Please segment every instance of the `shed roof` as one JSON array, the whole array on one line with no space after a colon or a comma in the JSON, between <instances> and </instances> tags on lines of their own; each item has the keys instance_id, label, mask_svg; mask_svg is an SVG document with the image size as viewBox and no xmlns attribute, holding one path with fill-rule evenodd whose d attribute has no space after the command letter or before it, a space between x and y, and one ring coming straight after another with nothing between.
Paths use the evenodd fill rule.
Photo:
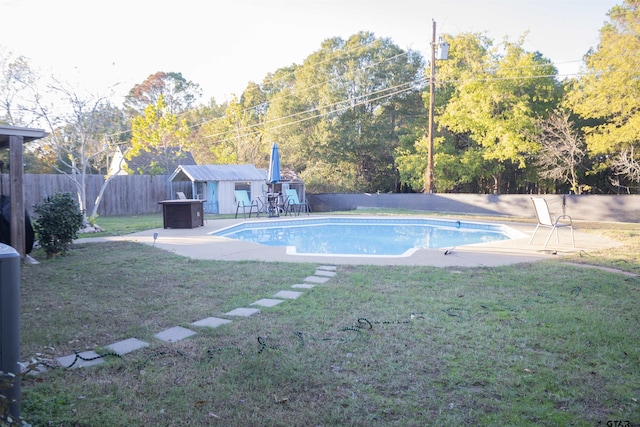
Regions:
<instances>
[{"instance_id":1,"label":"shed roof","mask_svg":"<svg viewBox=\"0 0 640 427\"><path fill-rule=\"evenodd\" d=\"M241 165L180 165L169 178L170 181L183 181L202 182L225 181L262 181L267 179L267 171L262 169L257 169L253 164L243 164Z\"/></svg>"}]
</instances>

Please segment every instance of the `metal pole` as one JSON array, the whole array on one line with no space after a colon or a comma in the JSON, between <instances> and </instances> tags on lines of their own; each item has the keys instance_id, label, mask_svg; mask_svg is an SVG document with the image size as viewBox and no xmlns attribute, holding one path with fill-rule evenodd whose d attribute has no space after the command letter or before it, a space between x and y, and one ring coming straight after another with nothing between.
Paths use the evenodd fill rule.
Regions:
<instances>
[{"instance_id":1,"label":"metal pole","mask_svg":"<svg viewBox=\"0 0 640 427\"><path fill-rule=\"evenodd\" d=\"M436 23L434 19L433 24L431 50L430 79L430 89L428 134L429 142L429 149L427 169L425 179L425 193L434 193L434 187L433 158L434 154L434 105L435 83L435 63L436 29Z\"/></svg>"}]
</instances>

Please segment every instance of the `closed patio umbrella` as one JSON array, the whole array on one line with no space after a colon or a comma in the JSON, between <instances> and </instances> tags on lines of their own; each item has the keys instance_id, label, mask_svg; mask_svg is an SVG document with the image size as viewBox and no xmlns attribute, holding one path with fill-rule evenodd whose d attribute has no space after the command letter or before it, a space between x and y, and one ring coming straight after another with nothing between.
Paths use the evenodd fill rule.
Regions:
<instances>
[{"instance_id":1,"label":"closed patio umbrella","mask_svg":"<svg viewBox=\"0 0 640 427\"><path fill-rule=\"evenodd\" d=\"M277 143L273 143L272 147L269 167L267 181L268 179L269 184L275 184L280 182L280 160L279 151Z\"/></svg>"},{"instance_id":2,"label":"closed patio umbrella","mask_svg":"<svg viewBox=\"0 0 640 427\"><path fill-rule=\"evenodd\" d=\"M271 193L267 200L268 205L267 209L270 217L277 216L279 215L278 200L278 196L273 194L275 189L273 185L280 182L280 161L279 150L277 144L273 142L271 153L267 180L271 187L270 193Z\"/></svg>"}]
</instances>

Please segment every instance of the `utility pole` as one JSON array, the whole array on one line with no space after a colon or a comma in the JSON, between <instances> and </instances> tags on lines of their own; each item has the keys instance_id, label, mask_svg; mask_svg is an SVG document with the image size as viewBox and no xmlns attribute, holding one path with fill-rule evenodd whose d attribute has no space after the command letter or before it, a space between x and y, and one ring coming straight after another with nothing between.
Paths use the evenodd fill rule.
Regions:
<instances>
[{"instance_id":1,"label":"utility pole","mask_svg":"<svg viewBox=\"0 0 640 427\"><path fill-rule=\"evenodd\" d=\"M425 180L424 193L434 193L434 175L433 171L434 153L434 105L435 83L435 66L436 32L436 23L433 19L433 24L431 48L430 77L430 98L429 103L428 132L429 146L428 161L425 176Z\"/></svg>"}]
</instances>

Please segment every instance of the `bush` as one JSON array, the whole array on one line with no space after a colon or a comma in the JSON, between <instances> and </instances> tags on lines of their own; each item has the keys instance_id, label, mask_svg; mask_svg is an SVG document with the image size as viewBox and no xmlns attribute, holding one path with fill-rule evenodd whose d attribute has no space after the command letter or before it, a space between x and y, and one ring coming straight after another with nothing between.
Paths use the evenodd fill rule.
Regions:
<instances>
[{"instance_id":1,"label":"bush","mask_svg":"<svg viewBox=\"0 0 640 427\"><path fill-rule=\"evenodd\" d=\"M16 381L16 376L12 373L5 373L0 370L0 427L7 427L28 426L28 425L21 416L17 419L13 418L12 409L15 410L15 408L12 408L12 403L15 402L14 398L9 398L4 391L15 387Z\"/></svg>"},{"instance_id":2,"label":"bush","mask_svg":"<svg viewBox=\"0 0 640 427\"><path fill-rule=\"evenodd\" d=\"M57 254L66 255L73 240L77 237L77 233L83 225L83 214L79 209L71 193L56 193L55 195L46 197L43 203L39 203L34 206L34 213L37 215L34 223L34 229L38 237L39 244L45 250L48 259Z\"/></svg>"}]
</instances>

